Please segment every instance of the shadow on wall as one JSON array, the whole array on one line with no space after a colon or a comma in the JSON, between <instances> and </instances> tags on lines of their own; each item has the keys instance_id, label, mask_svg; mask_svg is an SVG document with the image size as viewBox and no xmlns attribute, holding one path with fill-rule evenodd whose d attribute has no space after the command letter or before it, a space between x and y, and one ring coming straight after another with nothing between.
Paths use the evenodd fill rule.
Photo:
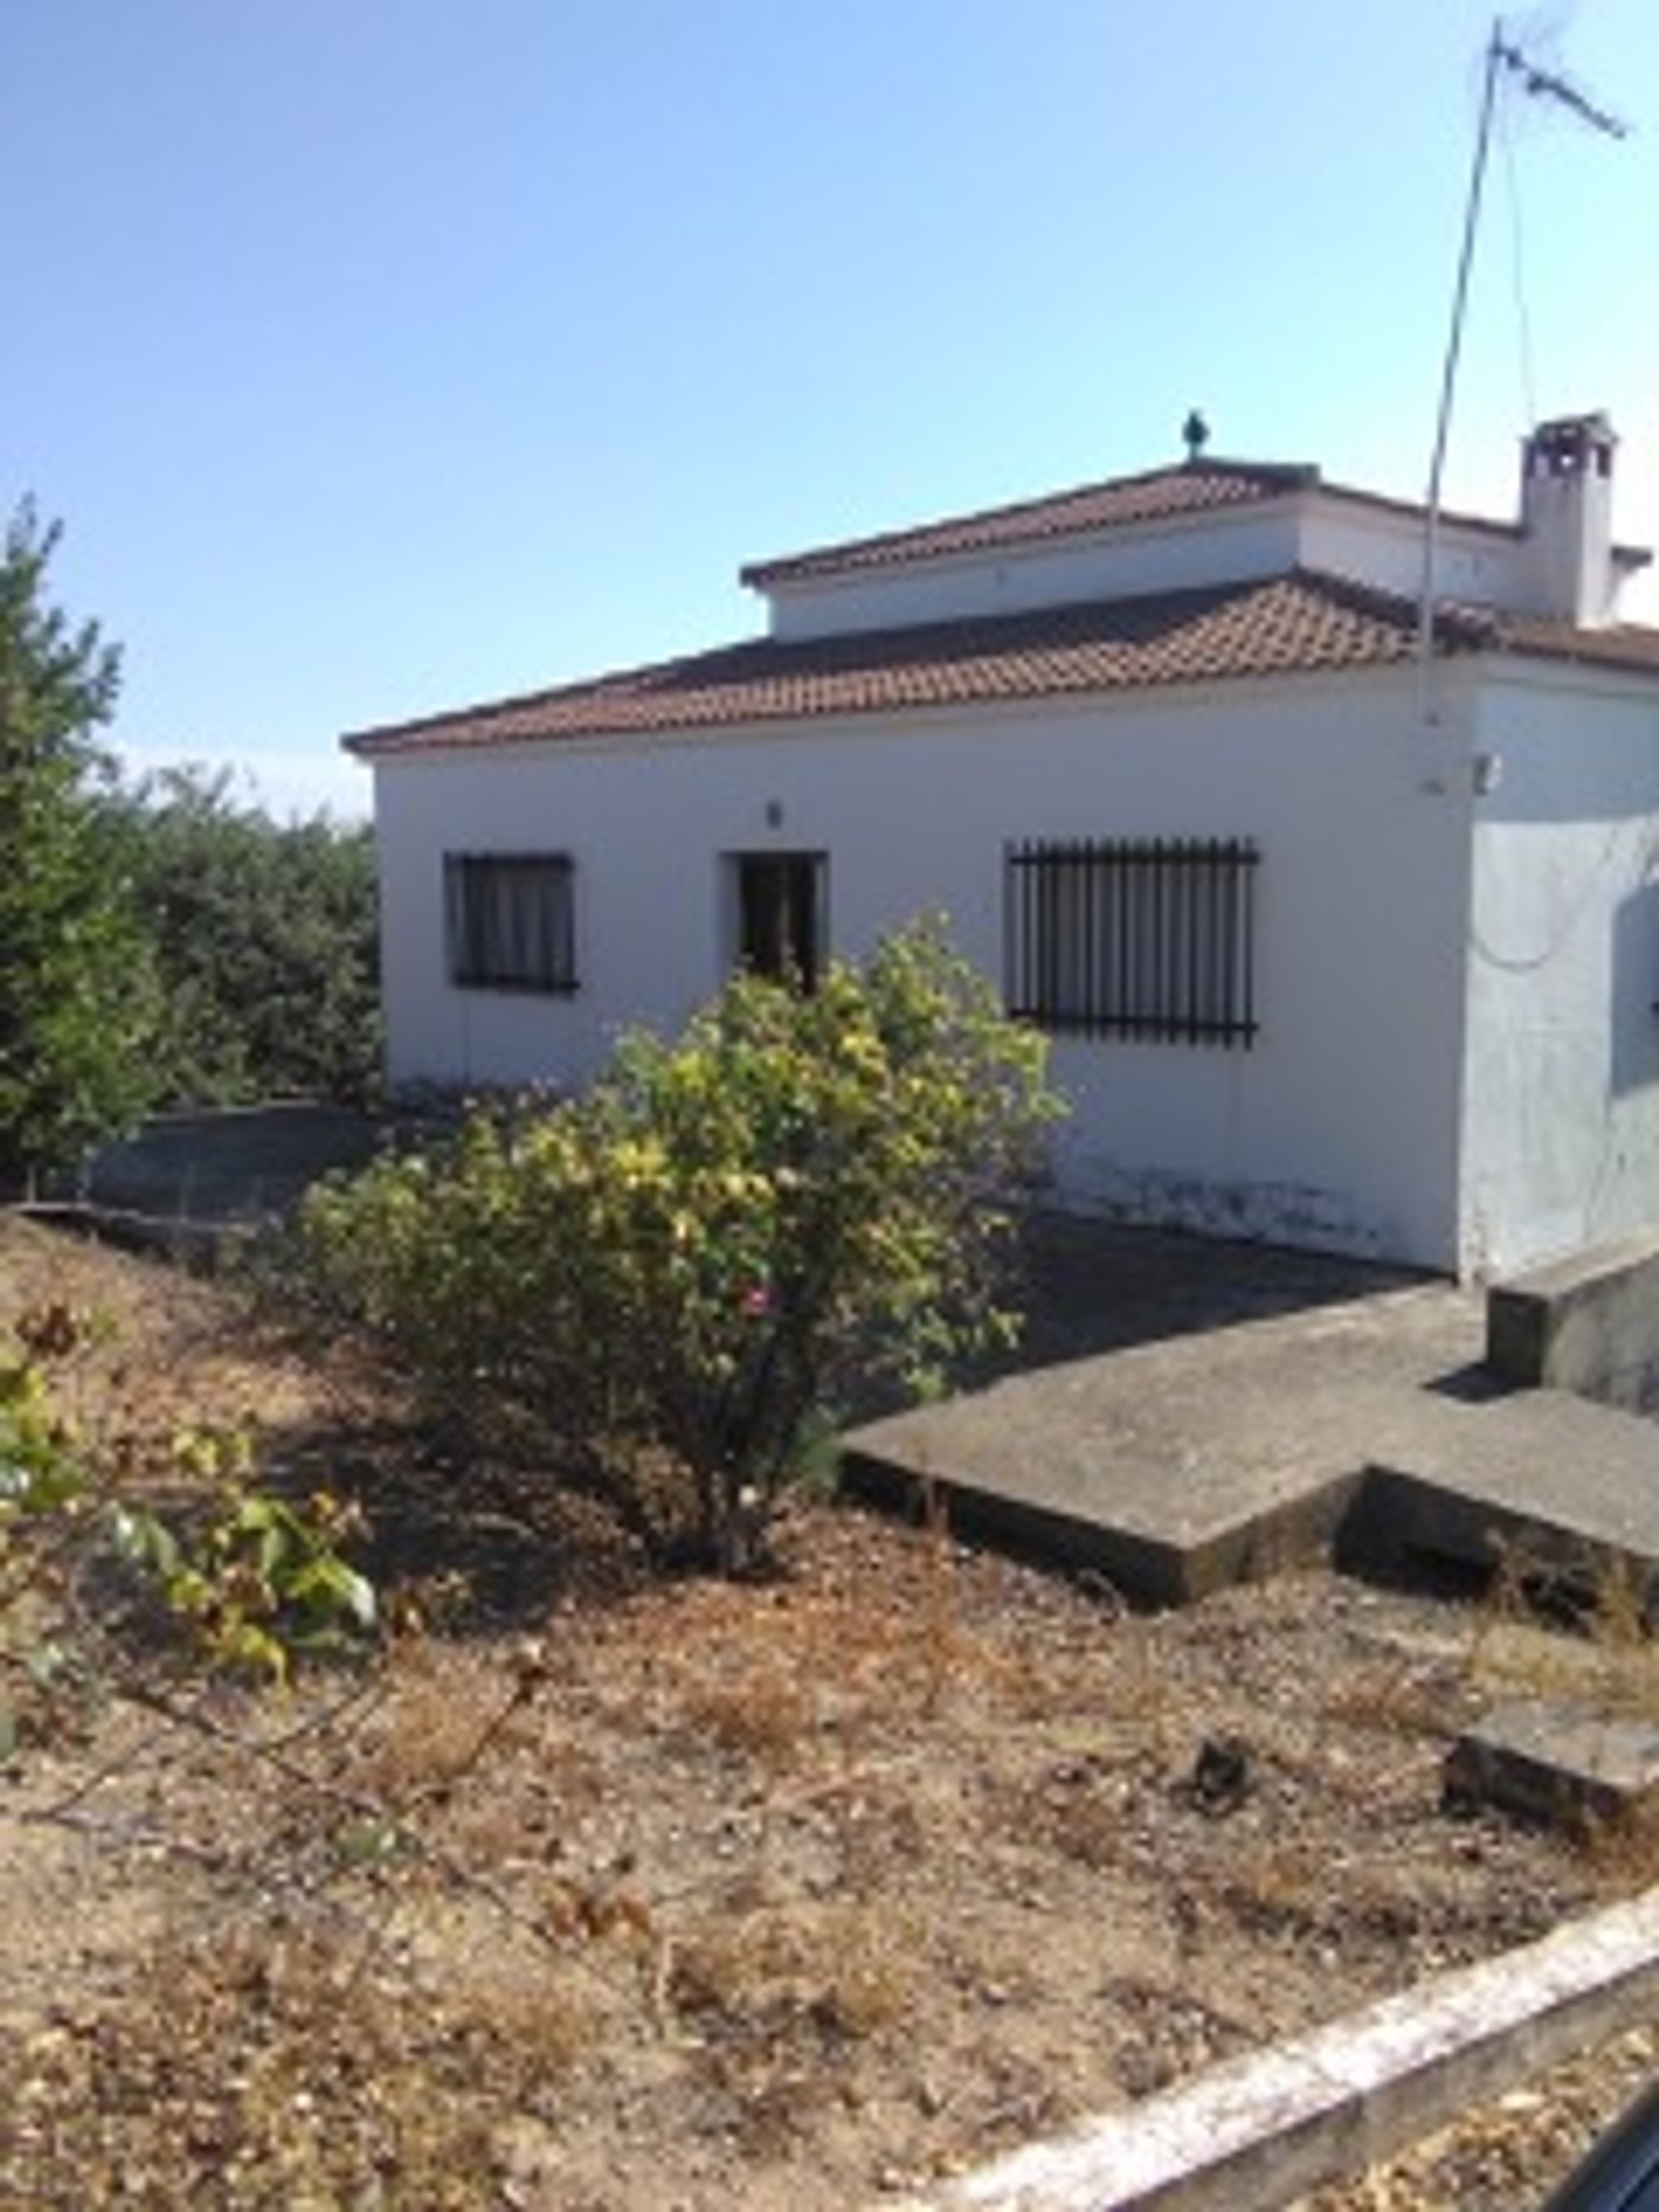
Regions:
<instances>
[{"instance_id":1,"label":"shadow on wall","mask_svg":"<svg viewBox=\"0 0 1659 2212\"><path fill-rule=\"evenodd\" d=\"M1611 1090L1615 1096L1625 1096L1659 1083L1659 880L1643 883L1619 901L1614 917L1611 983Z\"/></svg>"}]
</instances>

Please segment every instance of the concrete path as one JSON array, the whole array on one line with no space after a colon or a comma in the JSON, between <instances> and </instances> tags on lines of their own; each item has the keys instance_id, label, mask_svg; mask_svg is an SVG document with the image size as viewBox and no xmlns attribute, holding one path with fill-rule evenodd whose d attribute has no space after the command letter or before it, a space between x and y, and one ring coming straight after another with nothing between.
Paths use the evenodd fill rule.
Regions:
<instances>
[{"instance_id":1,"label":"concrete path","mask_svg":"<svg viewBox=\"0 0 1659 2212\"><path fill-rule=\"evenodd\" d=\"M1156 1603L1183 1603L1224 1583L1336 1551L1352 1560L1399 1567L1418 1552L1491 1562L1495 1541L1525 1535L1530 1552L1592 1573L1611 1556L1659 1573L1659 1425L1552 1391L1504 1392L1483 1370L1484 1301L1474 1292L1307 1259L1166 1238L1153 1243L1190 1281L1174 1304L1198 1325L1150 1343L1128 1344L1132 1313L1094 1318L1099 1352L1029 1368L944 1404L872 1422L847 1437L849 1480L868 1493L903 1499L931 1485L945 1497L953 1522L1099 1571L1131 1593ZM1065 1338L1065 1281L1077 1287L1089 1232L1073 1226L1075 1249L1039 1313L1038 1354ZM1293 1268L1297 1311L1271 1310L1280 1267ZM1116 1277L1103 1256L1094 1287L1109 1309ZM1190 1286L1212 1274L1216 1289L1208 1305ZM1091 1325L1084 1311L1069 1320L1074 1341ZM1105 1255L1126 1232L1098 1231ZM1265 1302L1266 1319L1232 1319Z\"/></svg>"},{"instance_id":2,"label":"concrete path","mask_svg":"<svg viewBox=\"0 0 1659 2212\"><path fill-rule=\"evenodd\" d=\"M397 1131L365 1113L311 1102L280 1101L240 1108L182 1111L156 1117L131 1136L101 1149L77 1172L58 1179L41 1194L41 1211L68 1217L114 1241L163 1251L180 1260L212 1266L228 1246L290 1213L308 1185L327 1173L364 1166Z\"/></svg>"},{"instance_id":3,"label":"concrete path","mask_svg":"<svg viewBox=\"0 0 1659 2212\"><path fill-rule=\"evenodd\" d=\"M312 1181L335 1168L362 1166L375 1152L380 1128L372 1118L352 1109L297 1101L159 1116L132 1137L104 1148L89 1164L76 1192L90 1208L113 1214L123 1212L162 1224L227 1229L255 1224L288 1209Z\"/></svg>"}]
</instances>

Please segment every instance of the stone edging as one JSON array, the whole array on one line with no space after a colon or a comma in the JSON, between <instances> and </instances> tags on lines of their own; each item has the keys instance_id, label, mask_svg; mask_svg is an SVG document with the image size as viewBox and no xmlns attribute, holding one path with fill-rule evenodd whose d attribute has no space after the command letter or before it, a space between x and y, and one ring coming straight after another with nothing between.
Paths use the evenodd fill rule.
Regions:
<instances>
[{"instance_id":1,"label":"stone edging","mask_svg":"<svg viewBox=\"0 0 1659 2212\"><path fill-rule=\"evenodd\" d=\"M1379 2162L1446 2125L1465 2109L1649 2017L1659 2002L1659 1888L1573 1922L1537 1942L1441 1976L1267 2050L1230 2062L1122 2113L1113 2113L894 2205L887 2212L1273 2212L1310 2190Z\"/></svg>"}]
</instances>

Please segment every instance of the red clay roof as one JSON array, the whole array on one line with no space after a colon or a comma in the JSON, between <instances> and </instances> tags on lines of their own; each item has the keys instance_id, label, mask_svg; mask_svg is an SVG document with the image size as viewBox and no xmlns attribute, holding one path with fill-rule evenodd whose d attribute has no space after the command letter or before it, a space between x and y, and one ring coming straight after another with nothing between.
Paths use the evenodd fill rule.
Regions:
<instances>
[{"instance_id":1,"label":"red clay roof","mask_svg":"<svg viewBox=\"0 0 1659 2212\"><path fill-rule=\"evenodd\" d=\"M986 510L747 565L740 572L741 582L765 589L779 583L976 550L1087 534L1100 530L1274 499L1319 482L1319 471L1312 465L1245 463L1217 460L1195 461Z\"/></svg>"},{"instance_id":2,"label":"red clay roof","mask_svg":"<svg viewBox=\"0 0 1659 2212\"><path fill-rule=\"evenodd\" d=\"M1563 620L1505 615L1496 625L1500 634L1494 641L1510 652L1638 673L1659 673L1659 627L1620 623L1597 628L1580 628Z\"/></svg>"},{"instance_id":3,"label":"red clay roof","mask_svg":"<svg viewBox=\"0 0 1659 2212\"><path fill-rule=\"evenodd\" d=\"M893 630L787 641L764 638L587 682L353 734L346 746L364 758L632 734L669 734L754 723L1132 690L1246 677L1402 664L1416 651L1417 608L1410 600L1321 573L1297 571L1274 578ZM1484 610L1443 606L1436 613L1436 643L1442 652L1487 649L1659 672L1659 631L1624 626L1592 632L1559 623L1497 617Z\"/></svg>"}]
</instances>

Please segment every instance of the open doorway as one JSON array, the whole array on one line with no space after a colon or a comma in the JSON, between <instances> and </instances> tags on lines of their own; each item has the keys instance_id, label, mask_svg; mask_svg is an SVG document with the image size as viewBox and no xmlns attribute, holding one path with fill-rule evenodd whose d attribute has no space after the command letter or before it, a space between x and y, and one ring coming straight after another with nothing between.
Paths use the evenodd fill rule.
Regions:
<instances>
[{"instance_id":1,"label":"open doorway","mask_svg":"<svg viewBox=\"0 0 1659 2212\"><path fill-rule=\"evenodd\" d=\"M821 853L772 852L730 856L734 900L734 955L738 964L753 973L780 982L791 982L809 992L816 988L824 959L827 932L827 855Z\"/></svg>"}]
</instances>

